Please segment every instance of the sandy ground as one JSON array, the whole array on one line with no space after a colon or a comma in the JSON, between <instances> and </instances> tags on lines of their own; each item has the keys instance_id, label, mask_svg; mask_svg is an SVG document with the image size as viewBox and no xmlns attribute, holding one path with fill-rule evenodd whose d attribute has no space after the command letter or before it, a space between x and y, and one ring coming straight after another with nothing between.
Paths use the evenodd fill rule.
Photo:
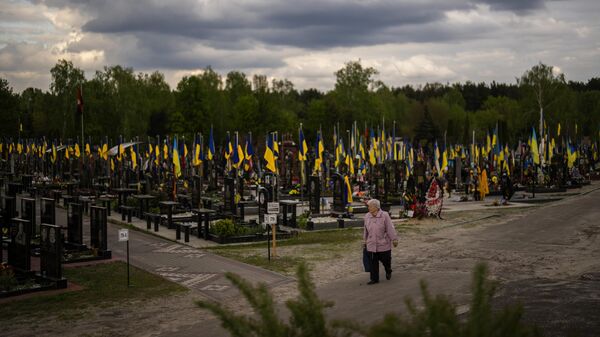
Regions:
<instances>
[{"instance_id":1,"label":"sandy ground","mask_svg":"<svg viewBox=\"0 0 600 337\"><path fill-rule=\"evenodd\" d=\"M448 213L444 220L434 219L412 220L401 225L411 228L402 232L399 247L393 250L393 269L397 271L408 270L435 271L441 268L463 268L465 262L484 260L488 263L492 276L504 282L532 278L562 278L573 277L587 268L598 264L597 236L600 232L600 226L591 224L586 230L582 230L578 238L569 243L569 247L548 245L547 249L530 251L523 249L498 249L498 245L486 245L484 241L474 244L474 239L482 231L525 216L538 208L510 209L492 206L491 210ZM9 322L2 322L3 330L0 335L21 336L130 336L147 336L168 333L182 327L193 325L203 321L212 326L217 325L211 314L196 307L193 301L203 299L201 294L191 292L169 298L122 304L107 308L88 309L78 320L65 321L52 315L32 320L26 317ZM361 241L343 246L341 255L337 249L335 260L323 259L329 249L323 245L315 245L310 249L295 247L279 247L279 254L304 254L310 260L306 252L311 251L320 258L310 263L311 275L318 288L341 279L362 275L367 279L369 275L362 271L361 256ZM296 284L288 283L271 290L278 302L282 303L296 295ZM245 300L237 299L226 304L240 312L249 312ZM596 254L586 254L592 250Z\"/></svg>"}]
</instances>

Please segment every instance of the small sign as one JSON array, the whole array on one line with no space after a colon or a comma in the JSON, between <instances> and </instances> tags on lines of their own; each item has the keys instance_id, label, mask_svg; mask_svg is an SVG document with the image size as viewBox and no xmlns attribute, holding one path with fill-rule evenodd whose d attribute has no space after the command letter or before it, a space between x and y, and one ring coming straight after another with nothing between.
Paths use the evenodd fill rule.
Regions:
<instances>
[{"instance_id":1,"label":"small sign","mask_svg":"<svg viewBox=\"0 0 600 337\"><path fill-rule=\"evenodd\" d=\"M129 239L129 233L128 229L120 229L119 232L119 237L118 241L120 242L124 241L128 241Z\"/></svg>"},{"instance_id":2,"label":"small sign","mask_svg":"<svg viewBox=\"0 0 600 337\"><path fill-rule=\"evenodd\" d=\"M266 214L264 218L264 220L265 224L270 225L277 224L277 214Z\"/></svg>"},{"instance_id":3,"label":"small sign","mask_svg":"<svg viewBox=\"0 0 600 337\"><path fill-rule=\"evenodd\" d=\"M268 202L267 205L267 213L270 214L279 214L279 203L277 202Z\"/></svg>"}]
</instances>

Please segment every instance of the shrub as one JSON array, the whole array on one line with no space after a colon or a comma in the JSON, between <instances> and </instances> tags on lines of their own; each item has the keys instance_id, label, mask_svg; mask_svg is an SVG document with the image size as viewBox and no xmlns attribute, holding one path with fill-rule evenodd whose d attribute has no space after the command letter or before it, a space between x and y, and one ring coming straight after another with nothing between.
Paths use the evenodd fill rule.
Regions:
<instances>
[{"instance_id":1,"label":"shrub","mask_svg":"<svg viewBox=\"0 0 600 337\"><path fill-rule=\"evenodd\" d=\"M0 265L0 290L3 291L8 291L10 290L17 285L17 280L13 271L13 270L3 263L1 264Z\"/></svg>"},{"instance_id":2,"label":"shrub","mask_svg":"<svg viewBox=\"0 0 600 337\"><path fill-rule=\"evenodd\" d=\"M309 212L305 212L300 215L299 215L297 219L297 223L298 227L302 229L306 229L306 227L310 213Z\"/></svg>"},{"instance_id":3,"label":"shrub","mask_svg":"<svg viewBox=\"0 0 600 337\"><path fill-rule=\"evenodd\" d=\"M211 231L217 236L226 237L237 235L237 229L235 223L230 219L222 219L217 221L214 225L210 226Z\"/></svg>"}]
</instances>

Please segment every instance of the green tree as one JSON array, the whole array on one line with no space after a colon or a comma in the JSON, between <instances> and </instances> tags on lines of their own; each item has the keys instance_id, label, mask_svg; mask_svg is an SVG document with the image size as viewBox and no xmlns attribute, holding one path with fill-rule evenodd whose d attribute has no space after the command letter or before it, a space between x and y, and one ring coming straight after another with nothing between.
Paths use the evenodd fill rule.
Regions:
<instances>
[{"instance_id":1,"label":"green tree","mask_svg":"<svg viewBox=\"0 0 600 337\"><path fill-rule=\"evenodd\" d=\"M14 93L7 80L3 78L0 78L0 119L3 121L0 124L0 134L6 136L18 136L19 128L19 105L18 96Z\"/></svg>"},{"instance_id":2,"label":"green tree","mask_svg":"<svg viewBox=\"0 0 600 337\"><path fill-rule=\"evenodd\" d=\"M559 92L560 91L566 88L566 84L564 74L555 74L553 67L544 64L540 62L539 64L526 71L521 77L517 79L517 82L524 92L526 97L534 98L533 99L539 111L539 131L540 135L543 134L543 130L544 110L554 103Z\"/></svg>"},{"instance_id":3,"label":"green tree","mask_svg":"<svg viewBox=\"0 0 600 337\"><path fill-rule=\"evenodd\" d=\"M51 82L50 87L51 93L57 97L57 102L56 109L52 117L63 122L61 135L63 137L73 137L78 135L80 128L76 126L76 99L77 87L81 85L85 82L84 71L74 66L72 62L62 59L50 70L51 76Z\"/></svg>"}]
</instances>

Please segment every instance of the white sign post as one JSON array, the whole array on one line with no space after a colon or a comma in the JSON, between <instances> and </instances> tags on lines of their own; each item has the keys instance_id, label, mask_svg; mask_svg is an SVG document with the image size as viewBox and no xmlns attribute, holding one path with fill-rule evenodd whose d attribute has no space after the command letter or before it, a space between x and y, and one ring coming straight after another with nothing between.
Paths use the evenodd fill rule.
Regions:
<instances>
[{"instance_id":1,"label":"white sign post","mask_svg":"<svg viewBox=\"0 0 600 337\"><path fill-rule=\"evenodd\" d=\"M277 202L268 202L267 205L267 213L270 214L278 214L280 210L279 207L279 203Z\"/></svg>"},{"instance_id":2,"label":"white sign post","mask_svg":"<svg viewBox=\"0 0 600 337\"><path fill-rule=\"evenodd\" d=\"M275 258L276 254L276 229L277 219L279 212L279 202L267 202L267 213L264 217L264 221L266 225L271 227L272 233L272 244L273 252L272 254ZM269 242L269 237L267 237L268 251L268 257L270 262L271 255L270 248L271 246ZM266 235L269 235L268 231Z\"/></svg>"},{"instance_id":3,"label":"white sign post","mask_svg":"<svg viewBox=\"0 0 600 337\"><path fill-rule=\"evenodd\" d=\"M129 233L128 229L119 229L119 237L118 241L121 242L125 241L129 241Z\"/></svg>"},{"instance_id":4,"label":"white sign post","mask_svg":"<svg viewBox=\"0 0 600 337\"><path fill-rule=\"evenodd\" d=\"M121 242L125 241L126 242L127 262L127 284L128 288L130 285L130 281L129 260L129 230L127 229L119 229L118 236L119 236L118 241Z\"/></svg>"}]
</instances>

